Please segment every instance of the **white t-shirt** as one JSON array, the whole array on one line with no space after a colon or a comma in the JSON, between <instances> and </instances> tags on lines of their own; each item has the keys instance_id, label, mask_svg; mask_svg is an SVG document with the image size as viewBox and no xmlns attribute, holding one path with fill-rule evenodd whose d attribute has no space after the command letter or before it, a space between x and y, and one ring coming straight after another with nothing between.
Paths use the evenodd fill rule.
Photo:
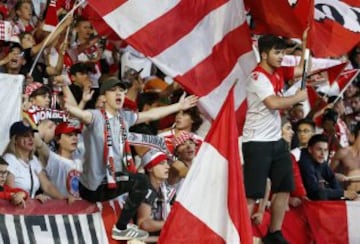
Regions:
<instances>
[{"instance_id":1,"label":"white t-shirt","mask_svg":"<svg viewBox=\"0 0 360 244\"><path fill-rule=\"evenodd\" d=\"M247 102L248 106L245 123L243 131L243 135L242 142L255 141L278 141L281 137L281 120L279 110L271 110L267 108L263 102L264 99L272 95L276 95L274 91L274 88L271 82L263 73L259 72L254 72L250 77L251 80L247 83Z\"/></svg>"},{"instance_id":2,"label":"white t-shirt","mask_svg":"<svg viewBox=\"0 0 360 244\"><path fill-rule=\"evenodd\" d=\"M53 182L61 193L65 196L70 194L76 197L79 197L79 181L80 175L82 171L82 165L83 163L80 156L74 155L73 161L59 155L51 151L50 150L49 158L45 170L51 182Z\"/></svg>"},{"instance_id":3,"label":"white t-shirt","mask_svg":"<svg viewBox=\"0 0 360 244\"><path fill-rule=\"evenodd\" d=\"M8 170L9 172L14 175L15 185L16 188L20 188L28 192L32 199L34 198L36 193L40 187L40 183L38 175L42 169L41 163L39 161L36 156L33 156L32 160L30 160L28 164L21 159L17 158L14 154L7 153L2 157L9 163ZM31 185L32 183L33 185L32 191L30 193ZM32 179L31 181L30 169L31 168Z\"/></svg>"}]
</instances>

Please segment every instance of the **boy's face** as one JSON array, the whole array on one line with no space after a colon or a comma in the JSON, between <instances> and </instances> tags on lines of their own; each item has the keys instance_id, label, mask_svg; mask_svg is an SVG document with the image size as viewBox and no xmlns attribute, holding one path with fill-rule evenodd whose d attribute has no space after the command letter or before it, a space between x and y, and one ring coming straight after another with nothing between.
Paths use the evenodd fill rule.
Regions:
<instances>
[{"instance_id":1,"label":"boy's face","mask_svg":"<svg viewBox=\"0 0 360 244\"><path fill-rule=\"evenodd\" d=\"M50 98L50 94L49 93L45 93L45 94L34 96L36 97L32 97L29 99L32 104L38 106L38 107L49 108L50 106L50 102L51 102Z\"/></svg>"},{"instance_id":2,"label":"boy's face","mask_svg":"<svg viewBox=\"0 0 360 244\"><path fill-rule=\"evenodd\" d=\"M69 152L73 152L76 151L78 142L78 134L77 132L73 132L71 133L65 134L61 134L59 140L57 141L61 148L61 149Z\"/></svg>"},{"instance_id":3,"label":"boy's face","mask_svg":"<svg viewBox=\"0 0 360 244\"><path fill-rule=\"evenodd\" d=\"M316 162L320 164L324 163L328 156L328 143L324 142L317 142L316 144L311 147L308 148L309 151L312 156L312 157Z\"/></svg>"},{"instance_id":4,"label":"boy's face","mask_svg":"<svg viewBox=\"0 0 360 244\"><path fill-rule=\"evenodd\" d=\"M268 53L263 52L262 55L262 60L266 62L268 66L269 66L272 68L277 68L281 67L281 65L283 58L285 55L285 49L276 49L272 48Z\"/></svg>"},{"instance_id":5,"label":"boy's face","mask_svg":"<svg viewBox=\"0 0 360 244\"><path fill-rule=\"evenodd\" d=\"M175 123L177 129L182 130L187 130L188 128L190 131L193 123L193 121L191 117L188 113L183 113L185 112L181 111L176 114Z\"/></svg>"},{"instance_id":6,"label":"boy's face","mask_svg":"<svg viewBox=\"0 0 360 244\"><path fill-rule=\"evenodd\" d=\"M127 90L119 86L115 86L108 90L106 91L104 95L105 101L105 107L111 110L116 110L116 111L122 108L125 99L125 95L127 91Z\"/></svg>"},{"instance_id":7,"label":"boy's face","mask_svg":"<svg viewBox=\"0 0 360 244\"><path fill-rule=\"evenodd\" d=\"M9 167L6 165L0 165L0 186L3 186L5 183L8 173L7 168Z\"/></svg>"},{"instance_id":8,"label":"boy's face","mask_svg":"<svg viewBox=\"0 0 360 244\"><path fill-rule=\"evenodd\" d=\"M304 123L302 124L300 124L297 129L297 134L299 141L300 145L302 146L306 146L310 139L314 133L314 131L311 125Z\"/></svg>"},{"instance_id":9,"label":"boy's face","mask_svg":"<svg viewBox=\"0 0 360 244\"><path fill-rule=\"evenodd\" d=\"M73 82L81 86L81 87L88 88L92 85L91 84L89 77L87 73L80 72L76 72L76 74L75 75L71 75L71 78Z\"/></svg>"}]
</instances>

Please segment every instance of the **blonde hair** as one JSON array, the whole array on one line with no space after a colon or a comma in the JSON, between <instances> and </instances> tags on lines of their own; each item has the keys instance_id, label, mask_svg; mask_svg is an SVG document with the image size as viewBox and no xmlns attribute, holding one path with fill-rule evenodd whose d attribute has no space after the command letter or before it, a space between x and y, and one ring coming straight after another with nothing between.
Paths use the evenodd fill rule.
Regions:
<instances>
[{"instance_id":1,"label":"blonde hair","mask_svg":"<svg viewBox=\"0 0 360 244\"><path fill-rule=\"evenodd\" d=\"M16 144L16 135L15 135L13 136L12 136L6 148L3 153L3 155L7 153L15 155L18 160L21 157L20 154L17 149ZM33 159L34 154L34 150L32 150L29 155L29 158L30 160Z\"/></svg>"}]
</instances>

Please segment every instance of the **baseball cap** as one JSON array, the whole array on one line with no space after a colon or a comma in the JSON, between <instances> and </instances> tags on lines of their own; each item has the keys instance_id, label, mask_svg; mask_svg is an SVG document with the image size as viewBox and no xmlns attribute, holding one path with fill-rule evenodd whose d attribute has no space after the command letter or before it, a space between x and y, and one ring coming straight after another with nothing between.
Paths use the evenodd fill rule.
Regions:
<instances>
[{"instance_id":1,"label":"baseball cap","mask_svg":"<svg viewBox=\"0 0 360 244\"><path fill-rule=\"evenodd\" d=\"M36 132L39 130L34 129L28 124L27 124L22 121L17 121L12 124L10 128L10 138L11 138L16 135L22 135L29 131Z\"/></svg>"},{"instance_id":2,"label":"baseball cap","mask_svg":"<svg viewBox=\"0 0 360 244\"><path fill-rule=\"evenodd\" d=\"M151 149L145 153L142 158L142 162L145 169L149 169L155 166L161 162L165 160L167 160L167 155L164 153L158 150L154 149Z\"/></svg>"},{"instance_id":3,"label":"baseball cap","mask_svg":"<svg viewBox=\"0 0 360 244\"><path fill-rule=\"evenodd\" d=\"M126 84L120 80L115 77L112 76L102 82L100 89L100 93L101 95L105 94L105 92L109 90L113 87L115 86L119 86L125 89L127 89L128 88Z\"/></svg>"},{"instance_id":4,"label":"baseball cap","mask_svg":"<svg viewBox=\"0 0 360 244\"><path fill-rule=\"evenodd\" d=\"M77 133L81 133L81 130L73 125L69 123L65 122L61 122L63 123L58 124L55 130L55 136L58 136L62 134L67 134L75 132Z\"/></svg>"}]
</instances>

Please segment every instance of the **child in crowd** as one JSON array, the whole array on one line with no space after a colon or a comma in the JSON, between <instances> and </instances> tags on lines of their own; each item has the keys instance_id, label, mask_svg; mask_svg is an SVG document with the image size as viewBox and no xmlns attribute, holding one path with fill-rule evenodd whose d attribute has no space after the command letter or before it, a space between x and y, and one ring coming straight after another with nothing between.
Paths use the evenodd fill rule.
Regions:
<instances>
[{"instance_id":1,"label":"child in crowd","mask_svg":"<svg viewBox=\"0 0 360 244\"><path fill-rule=\"evenodd\" d=\"M5 184L6 180L6 178L9 172L8 169L8 165L9 165L1 156L0 159L0 199L10 200L13 205L25 207L25 202L28 197L28 196L27 192L19 188L12 188Z\"/></svg>"}]
</instances>

